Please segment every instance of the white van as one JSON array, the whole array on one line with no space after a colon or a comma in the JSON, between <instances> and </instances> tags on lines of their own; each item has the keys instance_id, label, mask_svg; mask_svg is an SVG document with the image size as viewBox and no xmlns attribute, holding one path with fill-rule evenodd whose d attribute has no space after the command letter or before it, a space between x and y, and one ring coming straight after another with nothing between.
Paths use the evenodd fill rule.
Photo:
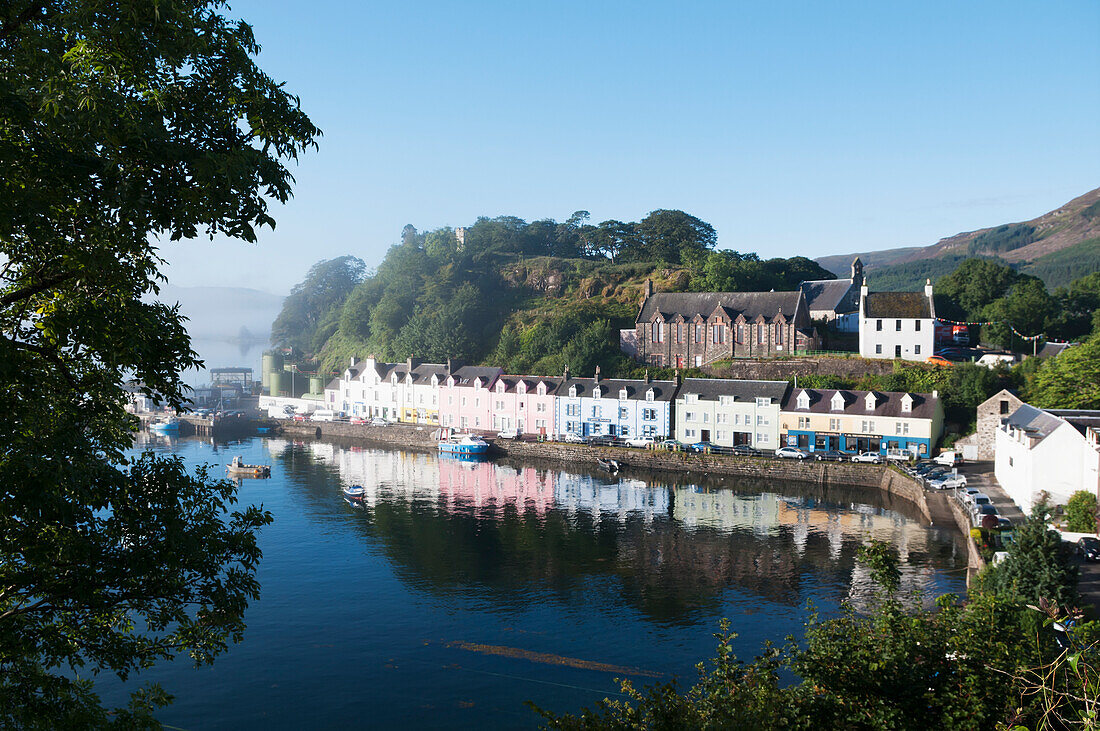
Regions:
<instances>
[{"instance_id":1,"label":"white van","mask_svg":"<svg viewBox=\"0 0 1100 731\"><path fill-rule=\"evenodd\" d=\"M321 409L313 412L311 416L311 421L318 422L330 422L334 421L336 414L333 410Z\"/></svg>"}]
</instances>

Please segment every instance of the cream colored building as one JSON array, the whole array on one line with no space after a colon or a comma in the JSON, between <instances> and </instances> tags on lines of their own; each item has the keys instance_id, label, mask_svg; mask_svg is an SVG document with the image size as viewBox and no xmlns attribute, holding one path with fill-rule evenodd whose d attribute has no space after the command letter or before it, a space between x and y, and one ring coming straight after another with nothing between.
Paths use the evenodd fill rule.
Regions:
<instances>
[{"instance_id":1,"label":"cream colored building","mask_svg":"<svg viewBox=\"0 0 1100 731\"><path fill-rule=\"evenodd\" d=\"M780 411L782 402L789 387L787 381L758 381L715 379L684 379L675 402L675 439L686 444L706 442L725 447L745 445L764 450L773 450L781 446L779 439Z\"/></svg>"}]
</instances>

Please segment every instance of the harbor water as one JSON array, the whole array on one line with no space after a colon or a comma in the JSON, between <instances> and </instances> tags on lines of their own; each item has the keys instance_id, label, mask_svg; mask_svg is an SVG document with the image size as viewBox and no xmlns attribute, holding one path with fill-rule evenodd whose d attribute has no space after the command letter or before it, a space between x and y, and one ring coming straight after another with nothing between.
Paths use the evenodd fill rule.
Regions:
<instances>
[{"instance_id":1,"label":"harbor water","mask_svg":"<svg viewBox=\"0 0 1100 731\"><path fill-rule=\"evenodd\" d=\"M159 715L165 724L182 729L534 727L540 719L525 702L559 712L576 711L617 693L620 676L642 685L678 677L690 685L696 663L713 655L719 619L727 616L738 635L734 650L745 659L757 654L765 640L800 634L811 600L823 614L835 613L844 599L860 602L870 588L867 576L853 561L857 547L870 537L888 540L901 550L905 586L931 594L965 591L966 552L955 533L921 524L916 511L876 491L743 481L703 481L625 470L621 477L548 463L472 462L430 454L259 437L235 444L143 435L135 448L179 455L188 465L211 464L216 474L238 454L248 463L272 465L271 479L241 481L240 502L262 504L275 518L259 535L261 597L248 608L246 637L210 666L196 669L186 658L157 666L136 680L160 683L177 700ZM134 685L102 676L97 684L107 701L118 705ZM345 502L341 488L355 483L368 488L362 505Z\"/></svg>"}]
</instances>

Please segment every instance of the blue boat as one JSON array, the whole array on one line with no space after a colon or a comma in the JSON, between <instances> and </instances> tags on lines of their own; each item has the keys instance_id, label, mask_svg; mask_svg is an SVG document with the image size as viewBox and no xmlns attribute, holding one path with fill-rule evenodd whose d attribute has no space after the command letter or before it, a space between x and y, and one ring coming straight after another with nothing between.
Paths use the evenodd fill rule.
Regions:
<instances>
[{"instance_id":1,"label":"blue boat","mask_svg":"<svg viewBox=\"0 0 1100 731\"><path fill-rule=\"evenodd\" d=\"M178 433L179 429L179 420L173 417L166 418L156 421L150 424L150 429L159 433Z\"/></svg>"},{"instance_id":2,"label":"blue boat","mask_svg":"<svg viewBox=\"0 0 1100 731\"><path fill-rule=\"evenodd\" d=\"M486 454L489 444L477 436L468 434L456 434L452 435L444 434L440 439L438 445L441 453L465 455L481 455Z\"/></svg>"}]
</instances>

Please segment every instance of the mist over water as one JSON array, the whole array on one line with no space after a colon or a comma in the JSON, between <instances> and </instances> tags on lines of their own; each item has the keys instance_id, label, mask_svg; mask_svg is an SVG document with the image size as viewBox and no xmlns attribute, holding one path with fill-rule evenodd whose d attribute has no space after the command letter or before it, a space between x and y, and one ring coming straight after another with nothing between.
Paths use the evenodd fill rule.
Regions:
<instances>
[{"instance_id":1,"label":"mist over water","mask_svg":"<svg viewBox=\"0 0 1100 731\"><path fill-rule=\"evenodd\" d=\"M731 617L739 656L751 658L766 640L800 633L808 599L829 614L846 598L858 600L869 583L854 561L855 549L869 536L891 541L902 551L905 586L933 593L965 590L966 553L952 533L921 525L908 507L874 491L737 481L701 482L641 471L617 477L551 463L458 461L428 454L327 443L255 438L234 444L147 437L135 448L177 454L189 464L212 463L215 475L238 453L248 462L272 464L272 479L242 481L241 503L262 503L276 519L260 533L262 597L248 609L246 639L207 668L194 669L184 660L147 671L140 682L158 681L178 698L161 719L178 728L532 727L539 719L522 704L527 700L557 711L575 711L617 691L614 677L630 677L641 684L678 675L691 682L694 664L713 655L718 619ZM344 502L341 488L351 483L369 488L363 507ZM122 700L118 683L105 679L100 686L115 703Z\"/></svg>"}]
</instances>

